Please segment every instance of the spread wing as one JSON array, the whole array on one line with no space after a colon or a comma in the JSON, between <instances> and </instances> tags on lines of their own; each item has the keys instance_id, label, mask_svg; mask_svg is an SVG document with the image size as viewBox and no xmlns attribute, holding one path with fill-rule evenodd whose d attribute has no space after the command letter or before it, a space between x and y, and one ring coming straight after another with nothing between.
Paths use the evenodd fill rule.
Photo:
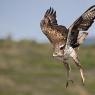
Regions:
<instances>
[{"instance_id":1,"label":"spread wing","mask_svg":"<svg viewBox=\"0 0 95 95\"><path fill-rule=\"evenodd\" d=\"M64 43L64 38L66 40L67 35L67 31L66 27L62 26L57 24L56 13L56 11L52 8L50 6L50 10L49 8L45 13L44 17L41 21L40 26L42 31L47 37L50 41L52 43L57 43L61 42Z\"/></svg>"},{"instance_id":2,"label":"spread wing","mask_svg":"<svg viewBox=\"0 0 95 95\"><path fill-rule=\"evenodd\" d=\"M69 31L67 39L67 44L70 44L72 46L77 43L77 39L78 37L79 31L87 31L92 24L93 24L95 17L95 5L93 6L92 6L79 17L69 28Z\"/></svg>"}]
</instances>

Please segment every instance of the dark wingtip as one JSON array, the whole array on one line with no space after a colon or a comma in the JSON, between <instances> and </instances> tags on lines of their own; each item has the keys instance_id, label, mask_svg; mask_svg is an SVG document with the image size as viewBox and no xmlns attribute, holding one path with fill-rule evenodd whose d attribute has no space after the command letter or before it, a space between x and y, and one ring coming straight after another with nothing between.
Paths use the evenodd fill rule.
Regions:
<instances>
[{"instance_id":1,"label":"dark wingtip","mask_svg":"<svg viewBox=\"0 0 95 95\"><path fill-rule=\"evenodd\" d=\"M46 10L45 17L48 17L46 16L51 15L56 16L56 12L53 8L53 7L50 6L50 8Z\"/></svg>"},{"instance_id":2,"label":"dark wingtip","mask_svg":"<svg viewBox=\"0 0 95 95\"><path fill-rule=\"evenodd\" d=\"M49 9L52 9L51 5Z\"/></svg>"},{"instance_id":3,"label":"dark wingtip","mask_svg":"<svg viewBox=\"0 0 95 95\"><path fill-rule=\"evenodd\" d=\"M51 11L51 7L48 9L47 10L45 14L46 17L50 12Z\"/></svg>"},{"instance_id":4,"label":"dark wingtip","mask_svg":"<svg viewBox=\"0 0 95 95\"><path fill-rule=\"evenodd\" d=\"M52 7L51 10L50 14L52 15L54 11L54 9Z\"/></svg>"},{"instance_id":5,"label":"dark wingtip","mask_svg":"<svg viewBox=\"0 0 95 95\"><path fill-rule=\"evenodd\" d=\"M92 10L90 9L95 8L95 5L93 5L87 10Z\"/></svg>"},{"instance_id":6,"label":"dark wingtip","mask_svg":"<svg viewBox=\"0 0 95 95\"><path fill-rule=\"evenodd\" d=\"M49 12L51 12L52 8L50 5Z\"/></svg>"},{"instance_id":7,"label":"dark wingtip","mask_svg":"<svg viewBox=\"0 0 95 95\"><path fill-rule=\"evenodd\" d=\"M46 14L50 14L50 15L54 14L54 10L53 7L49 6L51 7L46 11Z\"/></svg>"},{"instance_id":8,"label":"dark wingtip","mask_svg":"<svg viewBox=\"0 0 95 95\"><path fill-rule=\"evenodd\" d=\"M54 11L53 15L56 16L56 11Z\"/></svg>"},{"instance_id":9,"label":"dark wingtip","mask_svg":"<svg viewBox=\"0 0 95 95\"><path fill-rule=\"evenodd\" d=\"M95 5L90 6L93 8L94 6L95 8Z\"/></svg>"}]
</instances>

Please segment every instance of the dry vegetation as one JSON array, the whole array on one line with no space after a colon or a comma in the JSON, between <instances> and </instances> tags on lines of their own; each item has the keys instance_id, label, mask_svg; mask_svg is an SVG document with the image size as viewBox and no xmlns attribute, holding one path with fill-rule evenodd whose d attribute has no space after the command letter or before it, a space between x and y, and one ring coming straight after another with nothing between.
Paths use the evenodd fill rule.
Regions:
<instances>
[{"instance_id":1,"label":"dry vegetation","mask_svg":"<svg viewBox=\"0 0 95 95\"><path fill-rule=\"evenodd\" d=\"M0 95L95 95L95 46L81 47L79 55L80 55L81 62L84 67L85 67L85 71L86 79L85 86L82 86L79 72L76 67L77 66L71 65L72 69L72 77L75 81L73 85L72 83L69 88L65 89L66 75L64 65L57 61L55 61L51 55L52 55L52 53L49 46L51 45L47 44L39 44L33 41L28 41L24 40L19 42L15 42L10 40L0 40Z\"/></svg>"}]
</instances>

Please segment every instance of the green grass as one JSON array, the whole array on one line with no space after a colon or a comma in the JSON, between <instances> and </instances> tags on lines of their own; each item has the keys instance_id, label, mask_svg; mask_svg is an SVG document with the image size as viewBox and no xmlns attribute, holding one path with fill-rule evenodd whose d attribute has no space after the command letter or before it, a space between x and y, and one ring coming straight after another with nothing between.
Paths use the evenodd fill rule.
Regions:
<instances>
[{"instance_id":1,"label":"green grass","mask_svg":"<svg viewBox=\"0 0 95 95\"><path fill-rule=\"evenodd\" d=\"M94 95L95 93L95 46L81 47L79 52L81 63L84 66L85 70L86 79L85 86L82 86L79 71L76 66L73 65L75 64L70 63L73 70L72 70L71 74L73 81L74 79L74 84L70 84L70 87L66 89L65 87L66 79L66 70L64 69L64 65L52 58L52 50L50 45L48 44L40 44L33 41L28 41L24 40L19 42L10 41L4 40L6 41L0 41L1 45L0 43L0 95Z\"/></svg>"}]
</instances>

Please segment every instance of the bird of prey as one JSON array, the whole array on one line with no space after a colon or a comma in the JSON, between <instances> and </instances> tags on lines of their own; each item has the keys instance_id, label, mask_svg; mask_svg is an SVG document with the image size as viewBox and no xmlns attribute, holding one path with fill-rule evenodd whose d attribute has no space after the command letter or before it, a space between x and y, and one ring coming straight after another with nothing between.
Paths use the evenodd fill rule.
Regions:
<instances>
[{"instance_id":1,"label":"bird of prey","mask_svg":"<svg viewBox=\"0 0 95 95\"><path fill-rule=\"evenodd\" d=\"M80 45L81 44L83 43L88 34L86 31L88 30L93 23L95 18L95 5L92 6L81 15L69 28L64 27L66 26L60 25L57 23L56 15L56 11L52 8L51 7L47 10L46 11L43 18L40 23L40 26L42 31L47 37L51 43L53 47L53 56L58 59L62 61L63 62L65 67L66 67L67 73L67 78L66 87L68 87L69 83L69 81L73 82L73 80L71 80L69 74L71 69L69 63L67 62L70 57L74 60L74 62L78 68L79 68L82 81L83 85L84 85L85 78L84 76L83 69L80 63L78 56L77 51ZM80 32L80 31L82 31L81 35Z\"/></svg>"}]
</instances>

